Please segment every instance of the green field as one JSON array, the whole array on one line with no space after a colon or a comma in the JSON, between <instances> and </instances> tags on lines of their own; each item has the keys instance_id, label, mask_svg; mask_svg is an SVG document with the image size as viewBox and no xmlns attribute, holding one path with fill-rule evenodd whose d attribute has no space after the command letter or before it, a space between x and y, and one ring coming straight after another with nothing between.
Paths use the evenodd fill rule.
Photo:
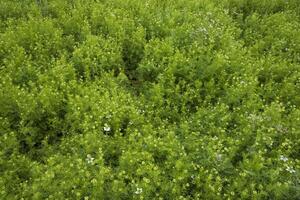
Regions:
<instances>
[{"instance_id":1,"label":"green field","mask_svg":"<svg viewBox=\"0 0 300 200\"><path fill-rule=\"evenodd\" d=\"M0 200L68 200L125 200L129 199L158 200L253 200L300 200L300 0L0 0Z\"/></svg>"}]
</instances>

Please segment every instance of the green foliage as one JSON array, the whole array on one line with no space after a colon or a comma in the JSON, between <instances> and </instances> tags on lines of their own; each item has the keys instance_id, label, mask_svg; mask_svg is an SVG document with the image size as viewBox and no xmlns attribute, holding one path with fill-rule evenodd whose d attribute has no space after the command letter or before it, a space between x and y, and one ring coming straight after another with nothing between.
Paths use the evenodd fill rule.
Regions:
<instances>
[{"instance_id":1,"label":"green foliage","mask_svg":"<svg viewBox=\"0 0 300 200\"><path fill-rule=\"evenodd\" d=\"M187 199L299 199L300 135L300 8L298 0L176 0L28 0L24 1L0 0L0 199Z\"/></svg>"}]
</instances>

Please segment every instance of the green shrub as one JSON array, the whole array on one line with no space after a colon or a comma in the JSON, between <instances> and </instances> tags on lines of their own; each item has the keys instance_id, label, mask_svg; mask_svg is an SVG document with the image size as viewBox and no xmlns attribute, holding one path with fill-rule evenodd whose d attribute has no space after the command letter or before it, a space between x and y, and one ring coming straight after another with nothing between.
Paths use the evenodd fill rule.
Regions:
<instances>
[{"instance_id":1,"label":"green shrub","mask_svg":"<svg viewBox=\"0 0 300 200\"><path fill-rule=\"evenodd\" d=\"M35 0L17 1L1 0L0 8L0 199L202 199L299 199L300 137L300 48L299 44L300 5L297 0L228 0L224 1L168 0L67 0Z\"/></svg>"}]
</instances>

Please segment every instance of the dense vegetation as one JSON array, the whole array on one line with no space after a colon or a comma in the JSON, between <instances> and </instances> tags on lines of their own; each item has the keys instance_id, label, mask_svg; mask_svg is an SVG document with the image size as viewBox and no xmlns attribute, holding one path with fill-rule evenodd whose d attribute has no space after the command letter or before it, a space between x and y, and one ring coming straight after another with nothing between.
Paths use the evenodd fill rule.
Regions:
<instances>
[{"instance_id":1,"label":"dense vegetation","mask_svg":"<svg viewBox=\"0 0 300 200\"><path fill-rule=\"evenodd\" d=\"M153 199L300 199L300 0L34 0L0 0L0 199Z\"/></svg>"}]
</instances>

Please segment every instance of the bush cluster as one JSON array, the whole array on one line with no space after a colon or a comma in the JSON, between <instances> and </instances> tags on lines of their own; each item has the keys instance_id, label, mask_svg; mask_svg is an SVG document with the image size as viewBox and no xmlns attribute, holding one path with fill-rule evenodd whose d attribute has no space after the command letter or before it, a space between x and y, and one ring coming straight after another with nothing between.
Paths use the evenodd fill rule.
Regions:
<instances>
[{"instance_id":1,"label":"bush cluster","mask_svg":"<svg viewBox=\"0 0 300 200\"><path fill-rule=\"evenodd\" d=\"M0 0L0 199L157 199L161 200L216 199L300 199L300 5L299 0L95 0Z\"/></svg>"}]
</instances>

